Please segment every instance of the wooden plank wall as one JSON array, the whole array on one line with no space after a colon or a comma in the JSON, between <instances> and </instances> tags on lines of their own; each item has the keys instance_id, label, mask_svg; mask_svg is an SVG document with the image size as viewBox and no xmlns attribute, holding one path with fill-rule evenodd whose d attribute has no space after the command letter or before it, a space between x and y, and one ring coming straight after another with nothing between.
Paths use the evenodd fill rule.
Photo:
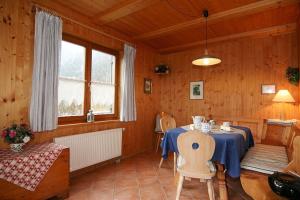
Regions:
<instances>
[{"instance_id":1,"label":"wooden plank wall","mask_svg":"<svg viewBox=\"0 0 300 200\"><path fill-rule=\"evenodd\" d=\"M15 1L1 0L0 3L0 59L0 129L4 128L5 126L14 121L19 122L23 122L27 121L28 111L28 107L27 105L30 97L29 93L30 91L32 67L33 32L33 22L29 6L25 2L19 1Z\"/></svg>"},{"instance_id":2,"label":"wooden plank wall","mask_svg":"<svg viewBox=\"0 0 300 200\"><path fill-rule=\"evenodd\" d=\"M175 117L178 124L181 125L193 122L191 116L195 115L216 116L226 118L258 119L269 118L279 118L281 106L277 103L272 102L273 95L261 95L261 84L276 84L277 89L288 89L298 103L283 105L287 118L299 118L299 90L298 86L291 85L285 78L285 71L288 66L298 66L298 45L296 32L289 34L256 38L247 38L235 40L212 44L209 44L209 52L221 58L222 62L220 65L208 68L192 66L192 59L203 54L203 47L185 51L161 56L160 61L169 65L171 69L171 74L161 78L161 110L172 113ZM198 80L204 80L204 100L189 100L189 82ZM258 139L260 135L255 135Z\"/></svg>"},{"instance_id":3,"label":"wooden plank wall","mask_svg":"<svg viewBox=\"0 0 300 200\"><path fill-rule=\"evenodd\" d=\"M1 29L0 39L0 130L14 122L18 123L23 122L28 123L28 114L31 91L31 77L32 71L33 49L34 21L34 15L31 11L32 7L29 0L0 0L0 31ZM136 84L136 97L138 118L136 122L124 123L118 121L104 122L99 122L92 124L81 124L69 126L60 126L56 131L45 133L40 133L36 135L34 142L42 142L50 140L54 137L108 129L122 127L126 129L123 135L123 156L128 156L152 148L152 143L155 115L158 112L160 95L158 78L153 72L153 68L156 62L157 55L155 51L141 44L136 45L137 50L135 78ZM63 32L68 33L110 48L121 50L123 46L121 42L85 28L64 19ZM153 78L153 93L149 95L143 93L143 84L144 78ZM1 140L0 147L7 147Z\"/></svg>"}]
</instances>

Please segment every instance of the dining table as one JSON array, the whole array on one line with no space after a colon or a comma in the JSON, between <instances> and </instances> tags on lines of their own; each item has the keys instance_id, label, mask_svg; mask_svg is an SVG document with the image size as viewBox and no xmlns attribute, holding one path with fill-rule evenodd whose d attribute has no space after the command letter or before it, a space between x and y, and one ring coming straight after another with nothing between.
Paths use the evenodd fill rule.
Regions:
<instances>
[{"instance_id":1,"label":"dining table","mask_svg":"<svg viewBox=\"0 0 300 200\"><path fill-rule=\"evenodd\" d=\"M228 194L226 182L226 175L227 175L233 178L239 178L241 170L240 166L240 162L243 157L249 148L254 147L254 141L252 133L250 128L242 126L235 126L231 125L229 131L221 130L220 126L216 126L210 130L207 134L211 135L215 141L215 150L213 155L212 160L216 165L217 169L217 175L219 187L220 200L228 200ZM187 126L178 127L173 129L169 129L165 134L161 144L162 150L162 157L167 160L169 152L173 152L178 154L177 139L179 135L188 131L191 130L192 125L185 125Z\"/></svg>"}]
</instances>

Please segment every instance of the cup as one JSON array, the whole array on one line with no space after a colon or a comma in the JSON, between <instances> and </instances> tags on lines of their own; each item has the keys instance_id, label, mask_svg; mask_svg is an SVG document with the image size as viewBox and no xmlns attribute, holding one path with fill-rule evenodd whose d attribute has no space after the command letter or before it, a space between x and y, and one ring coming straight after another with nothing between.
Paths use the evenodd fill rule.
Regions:
<instances>
[{"instance_id":1,"label":"cup","mask_svg":"<svg viewBox=\"0 0 300 200\"><path fill-rule=\"evenodd\" d=\"M209 121L210 127L212 130L216 124L214 120L211 120Z\"/></svg>"},{"instance_id":2,"label":"cup","mask_svg":"<svg viewBox=\"0 0 300 200\"><path fill-rule=\"evenodd\" d=\"M205 133L208 133L210 130L210 124L208 123L201 123L201 131Z\"/></svg>"},{"instance_id":3,"label":"cup","mask_svg":"<svg viewBox=\"0 0 300 200\"><path fill-rule=\"evenodd\" d=\"M195 130L195 125L194 124L190 124L190 128L189 126L190 130Z\"/></svg>"},{"instance_id":4,"label":"cup","mask_svg":"<svg viewBox=\"0 0 300 200\"><path fill-rule=\"evenodd\" d=\"M232 124L229 122L223 122L223 126L226 127L228 127Z\"/></svg>"}]
</instances>

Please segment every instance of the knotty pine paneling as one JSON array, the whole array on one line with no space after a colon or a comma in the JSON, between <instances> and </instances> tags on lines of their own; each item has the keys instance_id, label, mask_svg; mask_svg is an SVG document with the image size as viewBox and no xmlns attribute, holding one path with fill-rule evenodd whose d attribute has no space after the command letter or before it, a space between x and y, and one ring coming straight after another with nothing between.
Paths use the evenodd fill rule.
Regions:
<instances>
[{"instance_id":1,"label":"knotty pine paneling","mask_svg":"<svg viewBox=\"0 0 300 200\"><path fill-rule=\"evenodd\" d=\"M17 1L1 0L0 3L0 60L0 130L6 126L11 122L27 122L28 118L28 104L30 97L32 68L33 46L33 19L30 6L28 5L26 1Z\"/></svg>"},{"instance_id":2,"label":"knotty pine paneling","mask_svg":"<svg viewBox=\"0 0 300 200\"><path fill-rule=\"evenodd\" d=\"M161 62L168 64L171 68L171 74L161 78L161 98L160 102L161 110L172 113L175 117L178 125L182 125L192 123L191 116L195 115L216 116L226 118L246 118L250 119L279 118L281 106L277 103L272 102L273 95L261 95L261 84L276 84L276 89L288 89L291 93L297 102L294 104L285 104L284 108L287 118L299 118L299 87L289 84L285 77L285 71L288 66L298 66L298 48L297 33L259 38L248 38L212 44L209 44L209 52L221 58L222 62L220 65L207 68L191 65L193 59L203 54L203 47L176 53L161 56ZM204 80L204 100L189 100L189 82L199 80Z\"/></svg>"},{"instance_id":3,"label":"knotty pine paneling","mask_svg":"<svg viewBox=\"0 0 300 200\"><path fill-rule=\"evenodd\" d=\"M28 123L28 113L31 94L31 80L33 57L34 14L31 12L32 8L29 0L16 0L12 1L8 0L0 0L0 29L1 29L0 42L0 130L14 122L18 123L23 122ZM33 143L50 141L55 137L108 129L121 127L125 128L123 136L123 156L128 156L143 151L152 147L152 140L155 116L158 111L159 107L160 92L158 78L153 72L153 67L156 63L157 54L150 48L142 44L136 44L137 52L135 73L137 110L138 118L136 122L125 123L117 121L98 122L91 124L83 123L83 124L59 126L55 131L36 134ZM88 29L68 20L64 20L63 29L64 32L93 42L106 47L116 49L122 51L123 45L120 41L110 38ZM153 78L153 93L149 95L143 93L143 84L144 78ZM8 147L1 140L0 147Z\"/></svg>"}]
</instances>

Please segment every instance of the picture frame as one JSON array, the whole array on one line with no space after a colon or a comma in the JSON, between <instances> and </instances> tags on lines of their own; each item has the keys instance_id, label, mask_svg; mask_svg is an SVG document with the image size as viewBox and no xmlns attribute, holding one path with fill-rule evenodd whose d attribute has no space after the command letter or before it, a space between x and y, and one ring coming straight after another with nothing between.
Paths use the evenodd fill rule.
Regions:
<instances>
[{"instance_id":1,"label":"picture frame","mask_svg":"<svg viewBox=\"0 0 300 200\"><path fill-rule=\"evenodd\" d=\"M261 94L265 95L272 94L276 94L276 85L274 84L262 84L261 87Z\"/></svg>"},{"instance_id":2,"label":"picture frame","mask_svg":"<svg viewBox=\"0 0 300 200\"><path fill-rule=\"evenodd\" d=\"M151 94L152 92L152 79L146 78L144 78L144 93L147 94Z\"/></svg>"},{"instance_id":3,"label":"picture frame","mask_svg":"<svg viewBox=\"0 0 300 200\"><path fill-rule=\"evenodd\" d=\"M190 99L193 100L203 100L204 98L204 81L193 81L195 82L190 82Z\"/></svg>"}]
</instances>

